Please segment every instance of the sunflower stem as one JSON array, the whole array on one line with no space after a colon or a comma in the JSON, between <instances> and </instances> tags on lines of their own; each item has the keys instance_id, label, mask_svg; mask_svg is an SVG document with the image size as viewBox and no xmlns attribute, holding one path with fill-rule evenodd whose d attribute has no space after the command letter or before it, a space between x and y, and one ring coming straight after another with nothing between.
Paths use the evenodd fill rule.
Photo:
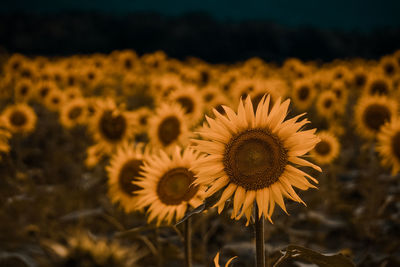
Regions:
<instances>
[{"instance_id":1,"label":"sunflower stem","mask_svg":"<svg viewBox=\"0 0 400 267\"><path fill-rule=\"evenodd\" d=\"M185 245L184 249L185 255L185 266L188 267L192 267L192 261L191 234L191 219L190 217L185 221L184 228L184 241Z\"/></svg>"},{"instance_id":2,"label":"sunflower stem","mask_svg":"<svg viewBox=\"0 0 400 267\"><path fill-rule=\"evenodd\" d=\"M265 240L264 233L264 216L258 216L259 212L258 207L259 206L255 205L255 225L256 245L256 266L259 267L265 267L266 260L265 257L265 251L264 244Z\"/></svg>"}]
</instances>

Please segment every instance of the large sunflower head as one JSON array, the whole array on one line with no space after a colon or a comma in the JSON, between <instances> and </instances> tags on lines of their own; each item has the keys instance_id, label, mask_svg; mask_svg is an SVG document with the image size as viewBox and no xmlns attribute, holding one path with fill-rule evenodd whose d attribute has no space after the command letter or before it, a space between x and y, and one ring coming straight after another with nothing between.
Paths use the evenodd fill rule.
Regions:
<instances>
[{"instance_id":1,"label":"large sunflower head","mask_svg":"<svg viewBox=\"0 0 400 267\"><path fill-rule=\"evenodd\" d=\"M11 105L6 108L1 115L4 119L5 127L9 129L12 133L21 133L25 134L30 133L35 129L37 118L35 111L28 105L24 103L18 103L20 104Z\"/></svg>"},{"instance_id":2,"label":"large sunflower head","mask_svg":"<svg viewBox=\"0 0 400 267\"><path fill-rule=\"evenodd\" d=\"M377 136L378 142L377 148L376 148L380 155L382 159L382 165L388 167L392 167L392 175L396 175L400 170L400 121L398 118L389 123L384 125L381 129Z\"/></svg>"},{"instance_id":3,"label":"large sunflower head","mask_svg":"<svg viewBox=\"0 0 400 267\"><path fill-rule=\"evenodd\" d=\"M336 159L340 151L340 144L337 138L334 134L331 133L326 131L322 131L317 134L321 141L318 143L310 153L318 164L328 164L332 162L332 161Z\"/></svg>"},{"instance_id":4,"label":"large sunflower head","mask_svg":"<svg viewBox=\"0 0 400 267\"><path fill-rule=\"evenodd\" d=\"M392 99L386 97L376 96L367 96L360 98L358 102L355 107L355 120L357 129L360 135L368 139L372 139L375 138L380 129L384 124L392 119L397 116L398 109L398 105L396 101Z\"/></svg>"},{"instance_id":5,"label":"large sunflower head","mask_svg":"<svg viewBox=\"0 0 400 267\"><path fill-rule=\"evenodd\" d=\"M226 200L233 196L233 209L232 218L240 219L244 213L249 222L253 207L253 202L256 201L259 211L258 216L264 216L270 219L276 203L286 212L283 195L297 202L303 202L293 189L293 186L304 190L315 186L308 182L308 178L317 183L314 178L302 171L297 167L308 166L320 171L319 167L301 158L317 144L319 140L315 134L315 129L303 131L299 130L310 121L306 119L298 121L303 114L285 121L290 101L280 102L279 98L270 110L270 95L261 99L255 112L250 97L246 99L244 104L240 101L237 114L228 107L224 107L226 113L225 117L214 109L215 119L206 117L208 124L199 133L203 140L199 139L191 140L196 144L194 148L209 155L205 159L197 163L193 169L198 171L198 178L194 183L209 186L207 193L208 197L221 189L223 192L217 204L219 213L223 210Z\"/></svg>"},{"instance_id":6,"label":"large sunflower head","mask_svg":"<svg viewBox=\"0 0 400 267\"><path fill-rule=\"evenodd\" d=\"M163 103L149 119L149 136L151 145L156 148L161 148L165 150L169 151L175 147L175 145L184 145L188 143L188 137L189 133L187 123L187 119L184 114L184 110L176 104L169 104Z\"/></svg>"},{"instance_id":7,"label":"large sunflower head","mask_svg":"<svg viewBox=\"0 0 400 267\"><path fill-rule=\"evenodd\" d=\"M164 220L168 225L174 220L180 220L184 215L189 206L196 207L202 203L204 195L204 186L200 185L192 185L197 176L197 172L191 169L196 163L202 161L203 157L197 152L189 148L182 150L176 146L171 156L168 155L162 150L157 154L150 155L144 163L143 172L142 171L143 178L140 178L135 184L143 189L137 191L138 197L138 208L143 208L149 206L147 211L149 215L148 220L150 222L156 219L159 226Z\"/></svg>"},{"instance_id":8,"label":"large sunflower head","mask_svg":"<svg viewBox=\"0 0 400 267\"><path fill-rule=\"evenodd\" d=\"M108 173L108 186L109 190L108 193L113 203L119 203L122 208L127 212L130 212L137 209L137 202L138 198L136 194L140 188L133 183L143 176L140 174L145 158L146 153L143 152L144 145L140 143L135 145L127 143L125 143L117 149L116 153L113 154L109 166L105 167Z\"/></svg>"}]
</instances>

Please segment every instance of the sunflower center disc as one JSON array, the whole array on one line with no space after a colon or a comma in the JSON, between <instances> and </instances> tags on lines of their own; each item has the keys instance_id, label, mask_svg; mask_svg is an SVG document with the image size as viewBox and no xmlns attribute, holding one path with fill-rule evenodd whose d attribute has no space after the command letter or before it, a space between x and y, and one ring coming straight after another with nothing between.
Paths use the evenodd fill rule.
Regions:
<instances>
[{"instance_id":1,"label":"sunflower center disc","mask_svg":"<svg viewBox=\"0 0 400 267\"><path fill-rule=\"evenodd\" d=\"M173 142L177 139L180 133L180 121L174 116L169 116L162 121L158 129L158 135L159 139L164 146L167 146Z\"/></svg>"},{"instance_id":2,"label":"sunflower center disc","mask_svg":"<svg viewBox=\"0 0 400 267\"><path fill-rule=\"evenodd\" d=\"M29 91L28 87L24 85L25 86L22 86L20 90L20 94L23 96L27 95L28 91Z\"/></svg>"},{"instance_id":3,"label":"sunflower center disc","mask_svg":"<svg viewBox=\"0 0 400 267\"><path fill-rule=\"evenodd\" d=\"M193 112L194 108L194 104L192 100L188 97L186 97L182 96L182 97L177 98L177 102L182 106L185 112L185 114L189 114Z\"/></svg>"},{"instance_id":4,"label":"sunflower center disc","mask_svg":"<svg viewBox=\"0 0 400 267\"><path fill-rule=\"evenodd\" d=\"M299 89L298 94L298 96L300 100L305 101L308 97L310 92L308 91L310 90L307 86L303 86Z\"/></svg>"},{"instance_id":5,"label":"sunflower center disc","mask_svg":"<svg viewBox=\"0 0 400 267\"><path fill-rule=\"evenodd\" d=\"M131 196L135 194L133 193L137 191L141 188L140 187L133 184L132 183L132 182L137 180L137 177L141 176L139 173L141 169L140 168L142 165L142 160L133 159L126 162L121 169L118 178L119 185L121 190L126 194Z\"/></svg>"},{"instance_id":6,"label":"sunflower center disc","mask_svg":"<svg viewBox=\"0 0 400 267\"><path fill-rule=\"evenodd\" d=\"M357 87L363 87L365 85L366 81L366 76L362 74L357 74L359 75L356 75L355 79L355 83Z\"/></svg>"},{"instance_id":7,"label":"sunflower center disc","mask_svg":"<svg viewBox=\"0 0 400 267\"><path fill-rule=\"evenodd\" d=\"M384 69L386 74L391 75L393 74L395 69L393 65L389 63L385 65Z\"/></svg>"},{"instance_id":8,"label":"sunflower center disc","mask_svg":"<svg viewBox=\"0 0 400 267\"><path fill-rule=\"evenodd\" d=\"M374 104L367 107L364 113L363 120L367 127L374 131L378 131L383 124L387 121L389 121L391 117L391 113L389 109L385 106L377 104Z\"/></svg>"},{"instance_id":9,"label":"sunflower center disc","mask_svg":"<svg viewBox=\"0 0 400 267\"><path fill-rule=\"evenodd\" d=\"M73 120L79 117L82 113L82 108L80 107L73 107L68 113L68 118L72 120Z\"/></svg>"},{"instance_id":10,"label":"sunflower center disc","mask_svg":"<svg viewBox=\"0 0 400 267\"><path fill-rule=\"evenodd\" d=\"M102 116L100 120L100 130L102 133L108 140L113 141L117 141L121 140L125 132L127 127L126 120L124 116L120 114L118 115L113 115L111 111L105 111Z\"/></svg>"},{"instance_id":11,"label":"sunflower center disc","mask_svg":"<svg viewBox=\"0 0 400 267\"><path fill-rule=\"evenodd\" d=\"M331 99L326 99L324 102L324 107L327 109L329 109L332 105L333 104Z\"/></svg>"},{"instance_id":12,"label":"sunflower center disc","mask_svg":"<svg viewBox=\"0 0 400 267\"><path fill-rule=\"evenodd\" d=\"M388 95L389 93L389 91L388 84L383 81L379 80L377 81L376 81L371 85L371 89L370 90L372 94Z\"/></svg>"},{"instance_id":13,"label":"sunflower center disc","mask_svg":"<svg viewBox=\"0 0 400 267\"><path fill-rule=\"evenodd\" d=\"M392 143L392 147L393 153L397 158L399 161L400 159L400 131L398 132L393 136Z\"/></svg>"},{"instance_id":14,"label":"sunflower center disc","mask_svg":"<svg viewBox=\"0 0 400 267\"><path fill-rule=\"evenodd\" d=\"M26 114L20 111L15 111L11 114L10 119L10 121L12 125L19 127L24 125L27 121L27 119Z\"/></svg>"},{"instance_id":15,"label":"sunflower center disc","mask_svg":"<svg viewBox=\"0 0 400 267\"><path fill-rule=\"evenodd\" d=\"M315 147L315 151L317 152L317 154L325 156L326 155L330 153L331 149L331 147L329 143L325 141L323 141L319 142Z\"/></svg>"},{"instance_id":16,"label":"sunflower center disc","mask_svg":"<svg viewBox=\"0 0 400 267\"><path fill-rule=\"evenodd\" d=\"M160 180L157 186L157 193L160 199L164 204L169 205L179 205L183 201L189 201L196 194L198 190L198 186L192 186L191 184L195 179L193 173L187 169L182 167L178 167L170 170L163 175Z\"/></svg>"},{"instance_id":17,"label":"sunflower center disc","mask_svg":"<svg viewBox=\"0 0 400 267\"><path fill-rule=\"evenodd\" d=\"M267 130L263 129L250 129L239 134L232 138L226 147L223 163L224 163L224 169L232 183L241 186L247 190L258 190L269 186L276 182L283 172L288 161L287 153L278 137L274 135Z\"/></svg>"}]
</instances>

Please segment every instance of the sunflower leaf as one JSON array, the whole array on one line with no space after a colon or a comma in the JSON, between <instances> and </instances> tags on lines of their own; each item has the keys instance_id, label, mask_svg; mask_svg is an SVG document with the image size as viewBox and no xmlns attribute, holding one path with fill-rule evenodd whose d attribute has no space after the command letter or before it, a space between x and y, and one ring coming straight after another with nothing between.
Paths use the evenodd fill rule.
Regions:
<instances>
[{"instance_id":1,"label":"sunflower leaf","mask_svg":"<svg viewBox=\"0 0 400 267\"><path fill-rule=\"evenodd\" d=\"M304 261L306 262L315 264L321 267L354 267L355 265L348 258L341 254L325 255L310 249L295 245L289 245L285 250L285 251L281 257L274 265L274 267L286 266L285 263L290 260L300 261Z\"/></svg>"},{"instance_id":2,"label":"sunflower leaf","mask_svg":"<svg viewBox=\"0 0 400 267\"><path fill-rule=\"evenodd\" d=\"M220 191L205 199L203 203L194 209L187 211L182 219L178 221L175 225L179 225L181 223L185 221L192 216L196 214L198 214L204 211L205 210L207 210L212 207L217 203L221 196L223 190L220 190Z\"/></svg>"}]
</instances>

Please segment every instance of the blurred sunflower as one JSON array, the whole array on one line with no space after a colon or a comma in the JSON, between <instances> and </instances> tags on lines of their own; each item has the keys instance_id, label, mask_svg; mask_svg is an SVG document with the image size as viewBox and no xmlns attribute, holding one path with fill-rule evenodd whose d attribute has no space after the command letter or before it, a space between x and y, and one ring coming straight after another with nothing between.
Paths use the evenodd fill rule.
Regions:
<instances>
[{"instance_id":1,"label":"blurred sunflower","mask_svg":"<svg viewBox=\"0 0 400 267\"><path fill-rule=\"evenodd\" d=\"M192 185L196 178L197 172L190 169L203 158L199 153L189 148L182 150L176 145L172 156L168 156L163 150L160 150L159 155L155 154L149 156L144 163L142 175L135 184L143 189L136 191L138 195L137 203L139 208L149 207L147 211L148 215L148 221L150 222L156 219L159 226L163 221L170 225L175 218L176 221L182 219L189 206L196 207L203 203L205 186Z\"/></svg>"},{"instance_id":2,"label":"blurred sunflower","mask_svg":"<svg viewBox=\"0 0 400 267\"><path fill-rule=\"evenodd\" d=\"M40 103L44 104L48 95L49 95L51 91L56 90L58 90L58 86L52 81L43 81L45 82L41 82L37 83L37 84L34 91L35 99Z\"/></svg>"},{"instance_id":3,"label":"blurred sunflower","mask_svg":"<svg viewBox=\"0 0 400 267\"><path fill-rule=\"evenodd\" d=\"M370 74L364 90L364 94L372 96L373 95L380 95L389 96L391 93L393 88L392 87L392 81L388 78L382 75L378 74Z\"/></svg>"},{"instance_id":4,"label":"blurred sunflower","mask_svg":"<svg viewBox=\"0 0 400 267\"><path fill-rule=\"evenodd\" d=\"M232 218L240 219L244 213L249 223L253 207L253 202L256 201L259 211L258 217L263 215L270 220L276 203L286 212L283 195L297 202L304 203L296 193L292 186L305 190L311 187L316 188L307 179L317 182L314 178L297 168L296 166L308 166L320 171L319 167L301 158L317 144L319 140L315 135L315 129L303 131L298 131L310 121L306 120L296 121L305 114L302 114L285 121L290 100L280 103L280 98L269 112L270 96L262 98L255 113L249 96L244 103L240 101L237 114L231 109L225 106L226 117L214 110L216 119L206 118L209 126L205 125L198 133L204 140L193 139L196 149L209 155L198 163L191 169L199 172L195 184L210 186L207 191L207 197L222 189L223 193L217 204L219 213L223 210L226 200L233 195L233 209Z\"/></svg>"},{"instance_id":5,"label":"blurred sunflower","mask_svg":"<svg viewBox=\"0 0 400 267\"><path fill-rule=\"evenodd\" d=\"M71 128L79 124L82 124L86 122L87 116L87 105L86 101L82 98L76 98L74 99L66 102L60 109L60 121L63 126L67 128Z\"/></svg>"},{"instance_id":6,"label":"blurred sunflower","mask_svg":"<svg viewBox=\"0 0 400 267\"><path fill-rule=\"evenodd\" d=\"M4 119L4 123L6 128L10 130L13 133L21 133L26 134L30 133L35 129L37 118L35 111L28 105L24 103L18 103L20 104L8 105L1 115Z\"/></svg>"},{"instance_id":7,"label":"blurred sunflower","mask_svg":"<svg viewBox=\"0 0 400 267\"><path fill-rule=\"evenodd\" d=\"M77 98L81 98L82 97L82 93L79 87L68 87L64 90L65 98L68 100L72 100Z\"/></svg>"},{"instance_id":8,"label":"blurred sunflower","mask_svg":"<svg viewBox=\"0 0 400 267\"><path fill-rule=\"evenodd\" d=\"M190 122L190 124L195 125L199 121L203 114L204 104L201 93L197 90L195 86L187 86L179 90L176 90L169 95L169 100L180 105L183 109L185 114Z\"/></svg>"},{"instance_id":9,"label":"blurred sunflower","mask_svg":"<svg viewBox=\"0 0 400 267\"><path fill-rule=\"evenodd\" d=\"M34 90L34 86L31 80L26 79L17 80L14 88L14 97L17 103L18 102L28 102L31 98L33 94Z\"/></svg>"},{"instance_id":10,"label":"blurred sunflower","mask_svg":"<svg viewBox=\"0 0 400 267\"><path fill-rule=\"evenodd\" d=\"M379 62L378 68L380 68L385 77L391 78L398 74L399 74L400 67L396 61L396 58L392 56L384 56L386 57L382 57Z\"/></svg>"},{"instance_id":11,"label":"blurred sunflower","mask_svg":"<svg viewBox=\"0 0 400 267\"><path fill-rule=\"evenodd\" d=\"M397 119L392 120L392 122L384 125L381 129L377 136L378 143L376 149L379 153L382 159L382 166L392 167L392 175L396 175L400 170L400 121L397 117Z\"/></svg>"},{"instance_id":12,"label":"blurred sunflower","mask_svg":"<svg viewBox=\"0 0 400 267\"><path fill-rule=\"evenodd\" d=\"M138 197L136 193L140 188L136 185L132 183L138 180L139 177L142 177L140 173L145 157L143 153L143 144L137 144L135 145L126 143L120 146L112 157L109 164L106 168L108 175L108 195L113 203L119 203L122 208L128 213L136 209L137 209L137 203Z\"/></svg>"},{"instance_id":13,"label":"blurred sunflower","mask_svg":"<svg viewBox=\"0 0 400 267\"><path fill-rule=\"evenodd\" d=\"M133 111L133 117L134 115L136 122L137 120L137 128L136 132L140 133L145 132L147 132L149 127L149 119L153 113L150 109L146 107L143 107Z\"/></svg>"},{"instance_id":14,"label":"blurred sunflower","mask_svg":"<svg viewBox=\"0 0 400 267\"><path fill-rule=\"evenodd\" d=\"M355 69L352 74L352 78L350 79L351 83L358 91L362 91L367 83L369 75L369 73L367 69L363 67L359 67Z\"/></svg>"},{"instance_id":15,"label":"blurred sunflower","mask_svg":"<svg viewBox=\"0 0 400 267\"><path fill-rule=\"evenodd\" d=\"M97 101L97 111L94 118L89 123L89 128L96 142L103 147L107 154L112 153L117 146L122 144L134 136L136 123L133 116L132 112L125 111L116 106L115 101L110 98L108 98L101 101Z\"/></svg>"},{"instance_id":16,"label":"blurred sunflower","mask_svg":"<svg viewBox=\"0 0 400 267\"><path fill-rule=\"evenodd\" d=\"M310 153L318 164L328 164L335 160L339 154L340 150L340 144L336 136L333 134L329 132L325 131L320 131L322 132L317 133L317 135L320 139L321 140L314 148Z\"/></svg>"},{"instance_id":17,"label":"blurred sunflower","mask_svg":"<svg viewBox=\"0 0 400 267\"><path fill-rule=\"evenodd\" d=\"M56 112L65 104L65 96L62 90L56 89L55 90L51 90L45 99L44 105L50 110Z\"/></svg>"},{"instance_id":18,"label":"blurred sunflower","mask_svg":"<svg viewBox=\"0 0 400 267\"><path fill-rule=\"evenodd\" d=\"M295 82L293 86L292 93L291 97L296 108L300 110L306 110L310 108L313 102L316 95L317 91L313 85L311 79L303 79L295 81Z\"/></svg>"},{"instance_id":19,"label":"blurred sunflower","mask_svg":"<svg viewBox=\"0 0 400 267\"><path fill-rule=\"evenodd\" d=\"M335 94L336 98L336 105L339 109L339 106L343 111L347 103L348 99L349 92L345 82L343 81L338 81L332 83L330 90L331 91Z\"/></svg>"},{"instance_id":20,"label":"blurred sunflower","mask_svg":"<svg viewBox=\"0 0 400 267\"><path fill-rule=\"evenodd\" d=\"M375 138L380 129L384 124L392 119L397 116L398 106L397 101L381 96L366 96L359 99L355 107L355 121L357 130L360 135L368 139L371 139Z\"/></svg>"},{"instance_id":21,"label":"blurred sunflower","mask_svg":"<svg viewBox=\"0 0 400 267\"><path fill-rule=\"evenodd\" d=\"M334 116L338 110L338 105L335 93L331 91L323 91L325 92L321 92L317 98L316 105L317 114L322 117L326 118L330 118L334 117Z\"/></svg>"},{"instance_id":22,"label":"blurred sunflower","mask_svg":"<svg viewBox=\"0 0 400 267\"><path fill-rule=\"evenodd\" d=\"M189 133L187 123L187 119L184 114L184 110L176 104L171 104L162 103L160 107L156 109L156 112L149 119L149 136L151 145L156 148L162 148L165 150L170 151L176 145L185 145L188 143L188 139Z\"/></svg>"},{"instance_id":23,"label":"blurred sunflower","mask_svg":"<svg viewBox=\"0 0 400 267\"><path fill-rule=\"evenodd\" d=\"M136 263L139 259L143 257L145 253L136 245L125 247L115 240L111 241L103 238L95 238L85 233L80 232L67 238L67 246L65 247L61 245L52 245L53 250L62 258L57 265L67 267L75 266L90 267L106 267L110 266L123 267L128 266L132 267L137 266Z\"/></svg>"}]
</instances>

